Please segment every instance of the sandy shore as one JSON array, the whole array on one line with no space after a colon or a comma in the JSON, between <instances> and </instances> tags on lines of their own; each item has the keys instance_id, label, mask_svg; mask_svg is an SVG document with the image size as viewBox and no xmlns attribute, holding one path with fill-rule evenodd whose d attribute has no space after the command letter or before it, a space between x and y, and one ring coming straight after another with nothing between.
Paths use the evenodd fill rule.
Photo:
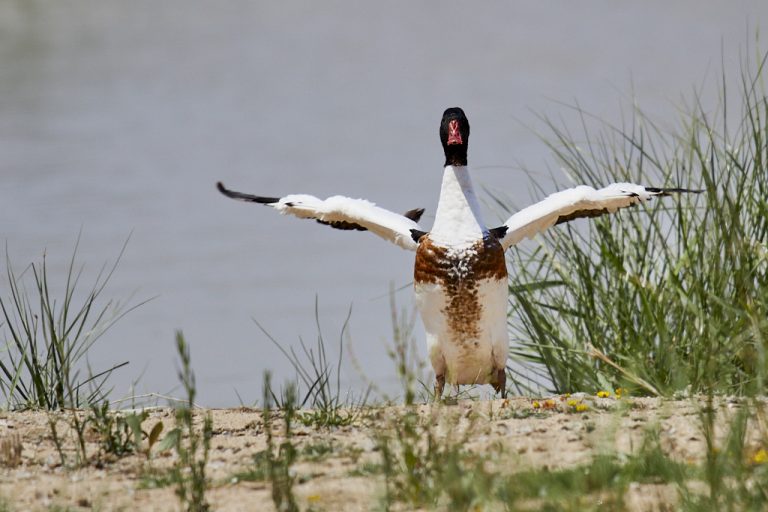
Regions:
<instances>
[{"instance_id":1,"label":"sandy shore","mask_svg":"<svg viewBox=\"0 0 768 512\"><path fill-rule=\"evenodd\" d=\"M707 448L701 427L699 405L692 401L665 401L658 399L575 397L552 397L550 401L521 398L487 401L461 401L454 405L416 406L424 424L432 426L437 439L460 440L464 448L491 460L495 470L511 473L527 468L563 468L588 463L596 453L630 453L638 448L648 427L656 425L664 451L681 462L696 464L701 462ZM21 458L15 461L7 448L0 450L3 466L0 472L0 493L12 510L48 510L54 507L72 510L181 510L172 485L153 489L146 486L163 485L161 476L177 461L173 450L157 451L157 445L148 458L143 453L114 458L99 448L99 435L89 428L85 434L89 463L82 468L64 467L51 435L50 416L43 412L5 413L0 419L0 439L21 441ZM368 407L348 426L320 429L298 423L294 426L292 441L299 455L293 469L298 480L293 489L301 510L372 510L380 502L384 491L384 477L365 470L382 462L378 438L406 409L402 407ZM249 481L235 476L254 467L253 457L267 447L264 419L259 409L238 408L195 412L196 424L209 411L213 419L213 433L207 470L210 486L207 495L213 511L273 510L270 481ZM626 501L632 510L656 510L659 503L674 501L674 493L661 484L630 487ZM71 413L62 413L57 426L69 466L74 459L74 436L67 429ZM155 423L162 421L166 432L174 425L174 410L166 408L152 409L142 426L148 433ZM276 412L271 423L277 445L282 441L283 424ZM725 412L739 407L738 401L722 399L717 408ZM577 412L575 402L585 405Z\"/></svg>"}]
</instances>

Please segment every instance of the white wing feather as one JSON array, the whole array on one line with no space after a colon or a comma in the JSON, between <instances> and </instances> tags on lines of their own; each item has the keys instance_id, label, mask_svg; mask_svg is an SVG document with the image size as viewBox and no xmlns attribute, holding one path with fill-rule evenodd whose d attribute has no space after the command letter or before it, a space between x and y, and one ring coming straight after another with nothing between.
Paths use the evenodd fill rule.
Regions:
<instances>
[{"instance_id":1,"label":"white wing feather","mask_svg":"<svg viewBox=\"0 0 768 512\"><path fill-rule=\"evenodd\" d=\"M500 241L504 249L516 244L525 238L530 238L554 225L559 221L570 220L569 215L573 218L597 216L606 213L613 213L622 208L646 201L655 196L666 195L671 191L678 192L685 191L680 189L657 189L629 183L615 183L598 190L584 185L554 193L543 200L520 211L510 217L504 224L506 232Z\"/></svg>"},{"instance_id":2,"label":"white wing feather","mask_svg":"<svg viewBox=\"0 0 768 512\"><path fill-rule=\"evenodd\" d=\"M279 199L278 202L269 204L282 214L292 215L301 218L315 219L327 223L345 222L359 225L374 233L384 239L394 243L402 248L416 251L417 243L412 239L411 230L420 230L419 225L409 218L377 206L372 202L362 199L353 199L341 196L333 196L324 200L305 194L292 194Z\"/></svg>"}]
</instances>

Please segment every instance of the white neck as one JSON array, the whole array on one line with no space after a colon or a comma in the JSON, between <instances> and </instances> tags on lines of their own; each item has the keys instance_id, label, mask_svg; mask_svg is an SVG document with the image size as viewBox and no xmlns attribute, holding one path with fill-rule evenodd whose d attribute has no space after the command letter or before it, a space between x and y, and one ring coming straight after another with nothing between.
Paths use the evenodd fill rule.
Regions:
<instances>
[{"instance_id":1,"label":"white neck","mask_svg":"<svg viewBox=\"0 0 768 512\"><path fill-rule=\"evenodd\" d=\"M430 234L430 239L441 245L461 245L472 243L483 237L486 230L470 178L468 168L464 166L452 166L445 166L439 201L434 224Z\"/></svg>"}]
</instances>

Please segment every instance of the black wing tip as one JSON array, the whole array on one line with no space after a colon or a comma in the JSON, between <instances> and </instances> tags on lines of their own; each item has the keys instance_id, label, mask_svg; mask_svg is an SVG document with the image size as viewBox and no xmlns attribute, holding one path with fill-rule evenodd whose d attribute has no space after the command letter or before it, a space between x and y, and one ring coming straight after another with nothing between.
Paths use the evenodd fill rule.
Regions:
<instances>
[{"instance_id":1,"label":"black wing tip","mask_svg":"<svg viewBox=\"0 0 768 512\"><path fill-rule=\"evenodd\" d=\"M407 218L417 223L419 222L421 218L425 211L425 208L418 208L407 211L403 215Z\"/></svg>"},{"instance_id":2,"label":"black wing tip","mask_svg":"<svg viewBox=\"0 0 768 512\"><path fill-rule=\"evenodd\" d=\"M280 202L280 198L258 196L234 191L226 188L220 180L216 185L217 190L225 196L233 199L251 202L255 202L261 204L272 204Z\"/></svg>"},{"instance_id":3,"label":"black wing tip","mask_svg":"<svg viewBox=\"0 0 768 512\"><path fill-rule=\"evenodd\" d=\"M216 184L216 186L217 190L222 194L228 197L231 197L230 192L224 185L223 182L219 181Z\"/></svg>"},{"instance_id":4,"label":"black wing tip","mask_svg":"<svg viewBox=\"0 0 768 512\"><path fill-rule=\"evenodd\" d=\"M661 196L667 196L672 194L691 193L700 194L698 193L703 193L706 191L703 189L690 189L682 188L674 187L676 188L671 188L649 187L644 187L647 192Z\"/></svg>"},{"instance_id":5,"label":"black wing tip","mask_svg":"<svg viewBox=\"0 0 768 512\"><path fill-rule=\"evenodd\" d=\"M504 238L509 228L505 225L503 225L498 227L490 229L489 233L497 239L499 240Z\"/></svg>"},{"instance_id":6,"label":"black wing tip","mask_svg":"<svg viewBox=\"0 0 768 512\"><path fill-rule=\"evenodd\" d=\"M216 183L216 187L219 192L228 197L235 198L237 198L237 193L231 190L227 189L223 183L223 182L219 181Z\"/></svg>"},{"instance_id":7,"label":"black wing tip","mask_svg":"<svg viewBox=\"0 0 768 512\"><path fill-rule=\"evenodd\" d=\"M421 238L428 234L427 232L415 229L410 229L411 237L414 242L419 243Z\"/></svg>"}]
</instances>

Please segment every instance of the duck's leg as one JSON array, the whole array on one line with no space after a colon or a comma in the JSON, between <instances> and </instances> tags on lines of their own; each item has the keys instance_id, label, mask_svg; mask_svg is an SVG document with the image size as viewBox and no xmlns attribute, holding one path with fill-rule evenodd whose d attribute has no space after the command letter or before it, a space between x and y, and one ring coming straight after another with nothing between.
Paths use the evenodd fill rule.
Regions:
<instances>
[{"instance_id":1,"label":"duck's leg","mask_svg":"<svg viewBox=\"0 0 768 512\"><path fill-rule=\"evenodd\" d=\"M501 398L507 398L506 381L506 373L505 368L497 369L496 381L493 385L496 392L501 392Z\"/></svg>"},{"instance_id":2,"label":"duck's leg","mask_svg":"<svg viewBox=\"0 0 768 512\"><path fill-rule=\"evenodd\" d=\"M445 385L445 375L436 375L436 379L434 391L434 400L437 402L441 400Z\"/></svg>"}]
</instances>

